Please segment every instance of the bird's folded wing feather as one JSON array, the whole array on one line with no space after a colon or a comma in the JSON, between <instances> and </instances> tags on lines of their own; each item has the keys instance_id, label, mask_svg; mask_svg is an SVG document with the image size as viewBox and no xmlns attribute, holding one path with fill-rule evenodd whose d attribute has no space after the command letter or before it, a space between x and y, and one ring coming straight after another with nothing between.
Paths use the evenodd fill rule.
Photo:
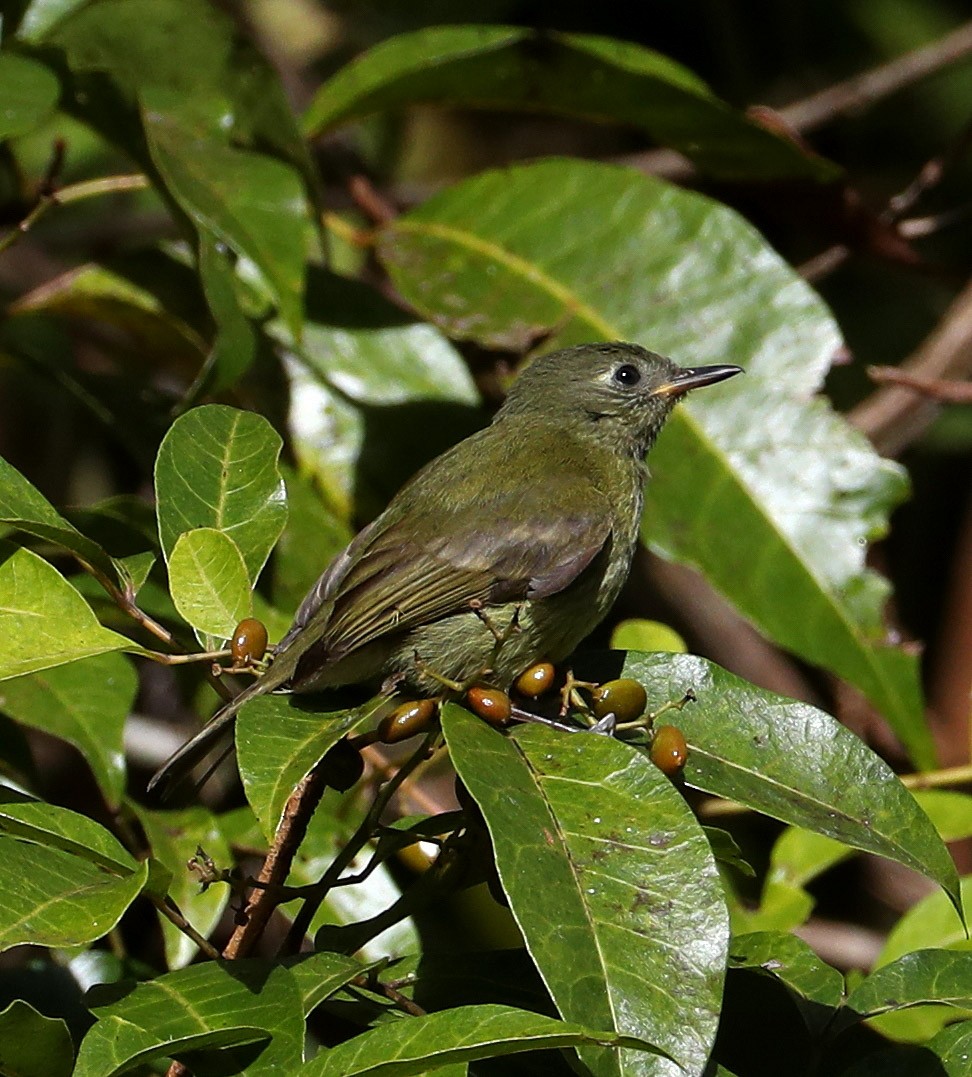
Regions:
<instances>
[{"instance_id":1,"label":"bird's folded wing feather","mask_svg":"<svg viewBox=\"0 0 972 1077\"><path fill-rule=\"evenodd\" d=\"M610 538L612 517L605 498L589 485L582 496L565 484L563 491L545 488L541 506L533 502L524 510L522 493L496 496L463 512L451 512L448 519L426 519L418 529L410 516L370 533L323 588L329 607L320 637L301 659L296 679L300 680L300 667L311 669L326 661L335 661L389 633L399 633L467 609L478 602L486 606L551 595L568 587L591 563ZM307 620L314 616L313 608L302 609Z\"/></svg>"}]
</instances>

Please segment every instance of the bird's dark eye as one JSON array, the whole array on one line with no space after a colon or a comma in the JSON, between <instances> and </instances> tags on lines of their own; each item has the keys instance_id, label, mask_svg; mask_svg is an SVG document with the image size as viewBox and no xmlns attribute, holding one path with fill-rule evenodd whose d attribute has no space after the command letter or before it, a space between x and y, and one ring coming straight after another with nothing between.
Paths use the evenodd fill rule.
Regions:
<instances>
[{"instance_id":1,"label":"bird's dark eye","mask_svg":"<svg viewBox=\"0 0 972 1077\"><path fill-rule=\"evenodd\" d=\"M621 385L628 387L636 385L641 379L641 372L635 365L629 364L625 364L616 369L614 373L614 380Z\"/></svg>"}]
</instances>

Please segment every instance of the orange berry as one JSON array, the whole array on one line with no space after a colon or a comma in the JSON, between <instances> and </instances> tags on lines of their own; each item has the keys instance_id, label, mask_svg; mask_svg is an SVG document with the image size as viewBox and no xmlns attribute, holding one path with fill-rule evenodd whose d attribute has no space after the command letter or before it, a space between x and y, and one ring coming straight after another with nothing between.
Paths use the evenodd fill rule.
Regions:
<instances>
[{"instance_id":1,"label":"orange berry","mask_svg":"<svg viewBox=\"0 0 972 1077\"><path fill-rule=\"evenodd\" d=\"M403 703L380 721L378 728L379 739L385 744L394 744L427 731L431 725L436 713L436 703L431 698Z\"/></svg>"},{"instance_id":2,"label":"orange berry","mask_svg":"<svg viewBox=\"0 0 972 1077\"><path fill-rule=\"evenodd\" d=\"M466 692L466 702L470 710L488 723L499 727L503 726L509 721L511 714L511 703L508 695L497 689L481 687L473 687Z\"/></svg>"},{"instance_id":3,"label":"orange berry","mask_svg":"<svg viewBox=\"0 0 972 1077\"><path fill-rule=\"evenodd\" d=\"M546 662L540 662L530 667L521 673L514 683L515 689L522 695L532 699L538 698L550 690L554 683L555 677L555 669L552 663Z\"/></svg>"},{"instance_id":4,"label":"orange berry","mask_svg":"<svg viewBox=\"0 0 972 1077\"><path fill-rule=\"evenodd\" d=\"M661 725L655 729L650 748L650 757L657 767L668 776L672 776L681 771L685 764L688 754L688 747L683 734L678 728L670 725Z\"/></svg>"},{"instance_id":5,"label":"orange berry","mask_svg":"<svg viewBox=\"0 0 972 1077\"><path fill-rule=\"evenodd\" d=\"M268 641L268 635L266 627L260 620L253 618L245 618L234 629L230 645L231 655L235 665L249 665L262 659L266 652Z\"/></svg>"}]
</instances>

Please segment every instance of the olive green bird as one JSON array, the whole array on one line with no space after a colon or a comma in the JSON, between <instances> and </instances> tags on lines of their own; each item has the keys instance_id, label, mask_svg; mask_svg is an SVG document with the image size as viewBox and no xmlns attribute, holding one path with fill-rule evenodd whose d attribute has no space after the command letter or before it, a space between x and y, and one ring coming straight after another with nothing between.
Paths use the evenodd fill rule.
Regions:
<instances>
[{"instance_id":1,"label":"olive green bird","mask_svg":"<svg viewBox=\"0 0 972 1077\"><path fill-rule=\"evenodd\" d=\"M627 578L637 543L647 471L644 458L678 399L689 391L739 374L740 367L724 365L686 369L635 344L613 343L578 346L536 358L517 379L491 425L458 444L425 466L332 562L303 601L267 672L218 712L212 721L175 753L152 779L149 790L159 789L195 765L230 726L241 706L258 695L275 690L306 692L360 682L393 685L420 698L441 695L445 681L466 684L478 679L505 690L528 665L564 659L607 613Z\"/></svg>"}]
</instances>

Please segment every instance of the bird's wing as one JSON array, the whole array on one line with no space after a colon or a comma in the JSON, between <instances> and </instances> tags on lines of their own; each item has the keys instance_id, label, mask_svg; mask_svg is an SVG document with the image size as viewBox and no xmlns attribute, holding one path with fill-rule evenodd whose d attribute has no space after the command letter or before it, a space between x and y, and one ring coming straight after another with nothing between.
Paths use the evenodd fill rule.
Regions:
<instances>
[{"instance_id":1,"label":"bird's wing","mask_svg":"<svg viewBox=\"0 0 972 1077\"><path fill-rule=\"evenodd\" d=\"M611 536L612 513L605 497L587 483L581 492L565 481L560 490L552 479L540 499L519 493L497 493L475 506L424 522L416 530L416 519L409 513L386 527L375 528L327 580L324 590L329 607L321 636L300 658L294 682L324 662L335 661L385 635L399 633L469 608L478 603L488 606L551 595L569 586L592 562ZM315 613L308 608L306 621Z\"/></svg>"}]
</instances>

